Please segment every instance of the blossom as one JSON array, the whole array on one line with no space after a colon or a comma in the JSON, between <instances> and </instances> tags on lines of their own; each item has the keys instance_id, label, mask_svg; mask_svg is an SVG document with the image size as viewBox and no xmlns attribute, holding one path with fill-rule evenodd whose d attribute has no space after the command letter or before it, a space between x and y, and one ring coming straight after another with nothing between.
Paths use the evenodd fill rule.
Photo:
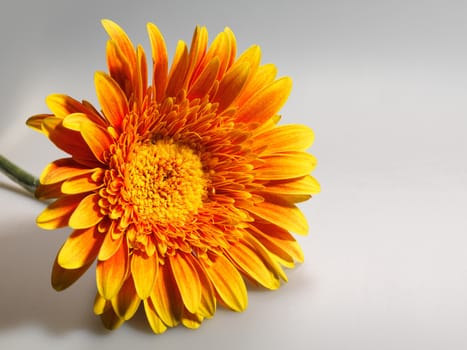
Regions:
<instances>
[{"instance_id":1,"label":"blossom","mask_svg":"<svg viewBox=\"0 0 467 350\"><path fill-rule=\"evenodd\" d=\"M45 99L51 113L32 116L26 123L44 135L69 156L53 161L43 171L35 196L53 200L36 220L42 229L55 229L68 226L74 230L58 252L52 271L52 286L60 291L74 283L95 261L97 292L93 309L107 328L114 329L131 318L142 304L150 327L156 334L179 324L197 329L205 318L212 318L218 304L235 311L243 311L247 306L246 280L269 289L277 289L287 278L282 267L292 268L296 262L303 262L303 253L292 234L307 234L307 220L296 204L319 192L319 184L310 174L316 164L315 158L306 151L313 141L313 131L305 125L279 125L278 112L288 97L292 85L289 77L276 78L277 70L273 64L260 64L260 47L252 46L237 57L236 40L232 31L226 27L208 47L208 33L204 27L196 27L189 49L183 41L179 42L169 70L165 39L154 24L147 25L152 54L149 68L143 47L134 46L124 31L114 21L102 20L109 37L106 48L108 73L95 72L95 86L100 112L87 101L81 102L65 94L50 95Z\"/></svg>"}]
</instances>

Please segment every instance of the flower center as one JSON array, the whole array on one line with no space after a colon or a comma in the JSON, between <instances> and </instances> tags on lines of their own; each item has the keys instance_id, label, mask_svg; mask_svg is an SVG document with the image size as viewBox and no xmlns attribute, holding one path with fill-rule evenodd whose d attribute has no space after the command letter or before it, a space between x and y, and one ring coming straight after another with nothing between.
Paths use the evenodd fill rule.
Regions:
<instances>
[{"instance_id":1,"label":"flower center","mask_svg":"<svg viewBox=\"0 0 467 350\"><path fill-rule=\"evenodd\" d=\"M201 205L206 194L207 182L199 156L188 146L176 143L169 139L162 139L141 144L135 149L134 155L128 164L125 185L129 199L132 204L139 219L161 224L167 223L178 224L185 222L192 214L196 214Z\"/></svg>"}]
</instances>

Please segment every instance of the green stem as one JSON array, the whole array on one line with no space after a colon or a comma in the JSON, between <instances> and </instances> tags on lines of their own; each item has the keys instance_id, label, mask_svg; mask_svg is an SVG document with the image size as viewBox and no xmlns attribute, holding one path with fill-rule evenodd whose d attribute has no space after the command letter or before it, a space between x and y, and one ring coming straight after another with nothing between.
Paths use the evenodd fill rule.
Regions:
<instances>
[{"instance_id":1,"label":"green stem","mask_svg":"<svg viewBox=\"0 0 467 350\"><path fill-rule=\"evenodd\" d=\"M0 171L16 183L34 195L36 189L39 184L39 180L35 177L17 166L11 162L6 158L0 154Z\"/></svg>"}]
</instances>

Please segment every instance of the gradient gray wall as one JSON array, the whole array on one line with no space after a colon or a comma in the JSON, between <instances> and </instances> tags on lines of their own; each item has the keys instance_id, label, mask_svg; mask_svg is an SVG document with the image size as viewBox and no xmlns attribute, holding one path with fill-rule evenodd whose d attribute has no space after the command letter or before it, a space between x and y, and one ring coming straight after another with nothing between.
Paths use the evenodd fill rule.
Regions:
<instances>
[{"instance_id":1,"label":"gradient gray wall","mask_svg":"<svg viewBox=\"0 0 467 350\"><path fill-rule=\"evenodd\" d=\"M277 64L280 74L293 76L295 89L283 110L283 123L304 123L314 128L317 140L311 150L320 162L315 174L322 184L322 193L302 206L311 224L311 235L300 238L307 262L289 274L289 283L276 292L250 291L250 308L241 315L220 310L195 333L179 327L157 337L150 334L141 315L111 335L102 330L98 320L92 313L94 278L91 272L67 292L57 294L49 285L50 264L69 231L44 232L35 227L33 220L42 206L11 191L8 180L0 178L1 223L0 242L0 348L21 348L76 349L89 348L112 349L129 347L179 349L185 346L196 349L225 349L284 348L307 349L467 349L467 41L467 3L463 1L213 1L8 1L0 3L0 96L1 101L0 152L37 173L59 154L45 139L23 126L27 116L47 111L43 98L58 91L94 101L93 71L105 69L105 34L99 22L102 17L116 20L135 42L149 49L145 26L148 21L156 23L165 35L171 54L178 39L190 40L195 24L206 25L212 37L228 25L235 31L240 52L255 42L263 48L263 61Z\"/></svg>"}]
</instances>

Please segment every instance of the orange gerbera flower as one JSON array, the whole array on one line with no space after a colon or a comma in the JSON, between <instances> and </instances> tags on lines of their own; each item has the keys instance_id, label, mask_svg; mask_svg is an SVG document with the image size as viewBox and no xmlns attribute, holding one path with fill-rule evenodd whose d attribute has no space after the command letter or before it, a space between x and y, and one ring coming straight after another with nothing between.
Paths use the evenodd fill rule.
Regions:
<instances>
[{"instance_id":1,"label":"orange gerbera flower","mask_svg":"<svg viewBox=\"0 0 467 350\"><path fill-rule=\"evenodd\" d=\"M281 266L292 267L303 260L302 251L290 232L306 235L308 229L306 219L295 204L319 192L319 184L309 175L316 163L315 158L305 152L313 140L313 133L308 127L300 125L277 126L277 113L288 97L292 85L289 77L276 79L276 67L270 64L260 65L260 48L253 45L236 59L236 39L230 29L224 29L208 48L208 35L205 28L196 28L190 48L180 40L170 69L164 40L156 25L148 24L152 55L152 82L148 84L148 70L145 53L140 46L135 48L123 30L115 23L105 19L102 24L110 37L106 49L109 73L96 72L95 85L101 113L86 101L80 102L66 95L50 95L46 101L52 113L32 116L27 124L46 135L56 146L71 156L50 163L42 173L36 194L39 198L56 199L37 218L38 225L46 230L69 226L74 230L57 255L52 274L53 288L61 290L71 285L97 260L96 271L97 293L94 308L106 327L114 329L133 316L142 301L149 324L154 332L160 333L181 323L190 328L198 328L204 318L213 317L217 302L234 311L243 311L247 305L247 293L243 277L268 289L277 289L287 278Z\"/></svg>"}]
</instances>

